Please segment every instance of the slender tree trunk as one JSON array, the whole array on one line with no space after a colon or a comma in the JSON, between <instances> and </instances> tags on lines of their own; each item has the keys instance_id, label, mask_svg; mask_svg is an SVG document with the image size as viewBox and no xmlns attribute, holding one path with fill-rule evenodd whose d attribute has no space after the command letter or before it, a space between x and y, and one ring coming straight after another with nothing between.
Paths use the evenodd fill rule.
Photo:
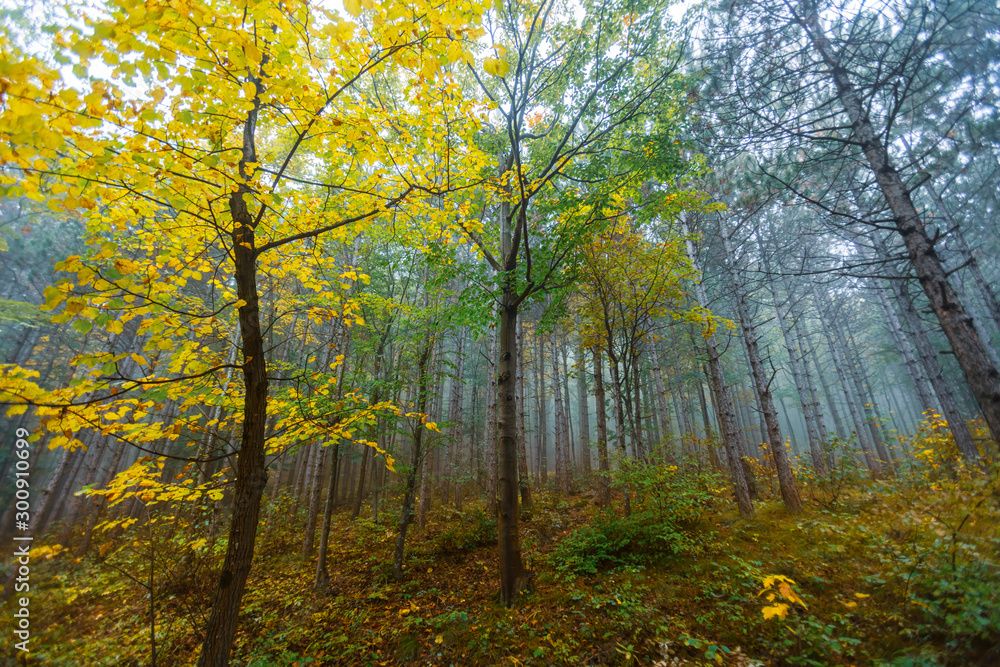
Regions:
<instances>
[{"instance_id":1,"label":"slender tree trunk","mask_svg":"<svg viewBox=\"0 0 1000 667\"><path fill-rule=\"evenodd\" d=\"M567 457L567 439L565 429L564 406L562 396L561 377L554 333L549 338L550 345L552 370L553 374L552 380L555 409L554 413L555 429L555 484L557 493L564 496L568 495L569 491Z\"/></svg>"},{"instance_id":2,"label":"slender tree trunk","mask_svg":"<svg viewBox=\"0 0 1000 667\"><path fill-rule=\"evenodd\" d=\"M498 337L495 331L489 334L489 350L487 366L488 385L485 437L486 467L486 498L487 516L496 517L499 510L498 505L498 480L497 423L497 370L496 361L498 352Z\"/></svg>"},{"instance_id":3,"label":"slender tree trunk","mask_svg":"<svg viewBox=\"0 0 1000 667\"><path fill-rule=\"evenodd\" d=\"M231 251L235 261L234 275L238 298L243 302L238 311L243 350L244 404L243 427L237 456L233 507L226 552L212 606L198 667L226 667L238 624L240 604L252 563L262 495L267 482L265 455L265 431L267 415L268 379L260 320L260 310L257 287L254 220L243 197L252 193L247 184L251 177L247 164L257 164L254 136L262 84L255 81L257 93L244 127L243 150L239 165L243 182L229 198L229 207L233 222Z\"/></svg>"},{"instance_id":4,"label":"slender tree trunk","mask_svg":"<svg viewBox=\"0 0 1000 667\"><path fill-rule=\"evenodd\" d=\"M517 323L517 378L516 389L518 444L518 466L519 474L518 478L522 505L526 510L530 511L532 507L531 482L528 470L527 459L525 415L524 400L524 334L522 321L519 319Z\"/></svg>"},{"instance_id":5,"label":"slender tree trunk","mask_svg":"<svg viewBox=\"0 0 1000 667\"><path fill-rule=\"evenodd\" d=\"M513 291L514 275L508 274L504 279L505 285L502 297L497 385L498 403L498 464L499 518L500 602L507 606L512 605L521 591L530 587L530 573L525 569L521 558L519 524L516 410L515 390L516 378L516 349L517 299Z\"/></svg>"},{"instance_id":6,"label":"slender tree trunk","mask_svg":"<svg viewBox=\"0 0 1000 667\"><path fill-rule=\"evenodd\" d=\"M717 413L720 423L720 433L729 464L730 471L734 485L735 497L739 513L744 517L752 516L754 512L743 464L739 456L738 442L739 436L736 426L734 413L715 338L714 333L704 337L712 383L717 401ZM682 230L686 239L686 252L696 273L701 274L700 263L685 220L682 213L681 222ZM708 303L704 282L697 282L695 287L697 300L700 306L707 309Z\"/></svg>"},{"instance_id":7,"label":"slender tree trunk","mask_svg":"<svg viewBox=\"0 0 1000 667\"><path fill-rule=\"evenodd\" d=\"M600 505L606 507L610 505L610 468L607 444L607 433L605 399L602 364L603 364L602 356L598 348L593 348L593 357L596 415L597 442L599 466L598 497Z\"/></svg>"},{"instance_id":8,"label":"slender tree trunk","mask_svg":"<svg viewBox=\"0 0 1000 667\"><path fill-rule=\"evenodd\" d=\"M734 264L735 260L729 247L727 234L723 231L724 248L728 259L729 275L746 354L766 430L762 435L767 441L778 479L783 501L787 510L793 513L802 512L802 504L797 488L791 465L788 459L768 378L760 352L758 336L755 325L751 319L743 281Z\"/></svg>"},{"instance_id":9,"label":"slender tree trunk","mask_svg":"<svg viewBox=\"0 0 1000 667\"><path fill-rule=\"evenodd\" d=\"M586 362L582 341L577 349L578 367L577 385L578 395L578 408L580 424L580 457L581 471L585 480L589 481L592 473L591 458L591 442L586 374Z\"/></svg>"},{"instance_id":10,"label":"slender tree trunk","mask_svg":"<svg viewBox=\"0 0 1000 667\"><path fill-rule=\"evenodd\" d=\"M403 577L403 563L406 533L412 520L412 509L417 476L423 461L422 443L425 428L418 424L415 429L414 439L411 454L411 463L407 474L394 554L393 565L393 576L398 583ZM428 333L418 364L418 375L417 412L425 413L427 404L430 379L428 372L429 362L433 347L433 341Z\"/></svg>"},{"instance_id":11,"label":"slender tree trunk","mask_svg":"<svg viewBox=\"0 0 1000 667\"><path fill-rule=\"evenodd\" d=\"M876 457L873 455L861 406L861 399L855 394L847 375L847 368L850 364L842 347L834 324L835 314L828 312L826 320L830 323L826 330L829 345L834 358L834 366L845 395L845 399L852 417L855 427L855 433L862 450L865 462L873 479L879 479L882 475L881 467ZM827 302L827 311L833 307Z\"/></svg>"},{"instance_id":12,"label":"slender tree trunk","mask_svg":"<svg viewBox=\"0 0 1000 667\"><path fill-rule=\"evenodd\" d=\"M451 440L450 444L449 471L456 510L462 512L462 499L460 479L462 472L461 458L463 426L461 422L462 418L462 406L464 390L465 335L463 330L458 337L457 348L456 371L451 383L451 393L449 411L449 420L452 424L450 431Z\"/></svg>"}]
</instances>

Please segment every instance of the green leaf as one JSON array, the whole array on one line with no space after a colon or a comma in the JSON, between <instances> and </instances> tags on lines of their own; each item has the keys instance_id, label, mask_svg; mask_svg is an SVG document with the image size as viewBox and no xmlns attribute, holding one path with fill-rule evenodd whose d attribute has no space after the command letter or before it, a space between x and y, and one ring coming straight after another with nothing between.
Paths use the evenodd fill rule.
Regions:
<instances>
[{"instance_id":1,"label":"green leaf","mask_svg":"<svg viewBox=\"0 0 1000 667\"><path fill-rule=\"evenodd\" d=\"M83 334L87 333L92 329L93 325L92 321L79 319L74 321L72 325L74 329Z\"/></svg>"}]
</instances>

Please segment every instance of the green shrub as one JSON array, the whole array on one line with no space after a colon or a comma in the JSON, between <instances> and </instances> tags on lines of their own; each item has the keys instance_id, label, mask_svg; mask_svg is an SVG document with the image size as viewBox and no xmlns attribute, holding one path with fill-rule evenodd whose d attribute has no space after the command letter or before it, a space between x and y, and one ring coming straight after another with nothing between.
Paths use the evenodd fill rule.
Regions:
<instances>
[{"instance_id":1,"label":"green shrub","mask_svg":"<svg viewBox=\"0 0 1000 667\"><path fill-rule=\"evenodd\" d=\"M591 523L573 532L557 546L550 557L557 570L578 574L596 574L599 570L632 566L688 550L696 544L691 531L713 498L713 491L720 483L715 472L683 473L675 467L626 462L616 471L615 482L626 489L630 497L631 513L626 517L617 516L613 511L607 510L597 515Z\"/></svg>"},{"instance_id":2,"label":"green shrub","mask_svg":"<svg viewBox=\"0 0 1000 667\"><path fill-rule=\"evenodd\" d=\"M472 550L481 547L495 544L498 538L496 518L489 518L481 508L472 512L464 513L456 513L458 518L435 539L435 549L440 553Z\"/></svg>"}]
</instances>

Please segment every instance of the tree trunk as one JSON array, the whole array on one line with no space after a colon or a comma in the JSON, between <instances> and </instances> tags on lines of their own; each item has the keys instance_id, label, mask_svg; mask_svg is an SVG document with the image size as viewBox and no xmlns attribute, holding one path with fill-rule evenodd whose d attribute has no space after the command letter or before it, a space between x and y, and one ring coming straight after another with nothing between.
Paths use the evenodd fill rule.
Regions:
<instances>
[{"instance_id":1,"label":"tree trunk","mask_svg":"<svg viewBox=\"0 0 1000 667\"><path fill-rule=\"evenodd\" d=\"M422 449L423 437L425 429L422 425L418 424L415 431L411 455L410 467L407 474L394 554L393 565L393 576L398 583L403 577L403 562L406 533L412 520L412 508L417 477L424 458ZM418 362L418 388L416 412L425 413L427 405L430 382L430 378L427 372L434 342L428 333L425 344Z\"/></svg>"},{"instance_id":2,"label":"tree trunk","mask_svg":"<svg viewBox=\"0 0 1000 667\"><path fill-rule=\"evenodd\" d=\"M505 284L501 302L497 386L498 418L497 422L498 442L498 472L499 502L498 543L500 567L500 602L506 606L512 605L520 593L530 587L530 573L525 569L521 558L519 524L517 456L517 434L515 389L516 379L516 350L517 301L513 289L514 276L510 273L504 277Z\"/></svg>"},{"instance_id":3,"label":"tree trunk","mask_svg":"<svg viewBox=\"0 0 1000 667\"><path fill-rule=\"evenodd\" d=\"M605 399L605 392L603 379L602 356L598 348L593 348L593 357L596 415L597 445L599 462L598 499L601 506L606 507L610 505L610 469L607 445L607 433Z\"/></svg>"},{"instance_id":4,"label":"tree trunk","mask_svg":"<svg viewBox=\"0 0 1000 667\"><path fill-rule=\"evenodd\" d=\"M589 482L592 472L590 447L591 443L588 398L586 375L586 362L582 341L577 350L578 362L578 408L580 424L580 461L582 477Z\"/></svg>"},{"instance_id":5,"label":"tree trunk","mask_svg":"<svg viewBox=\"0 0 1000 667\"><path fill-rule=\"evenodd\" d=\"M924 329L923 324L914 308L905 283L901 280L892 280L891 285L911 338L922 362L928 378L934 390L943 413L962 456L971 461L978 461L980 456L966 421L962 415L948 382L945 378L936 353Z\"/></svg>"},{"instance_id":6,"label":"tree trunk","mask_svg":"<svg viewBox=\"0 0 1000 667\"><path fill-rule=\"evenodd\" d=\"M498 509L498 487L497 478L498 474L497 429L497 367L496 363L498 344L497 332L493 331L489 335L489 350L487 368L488 384L485 437L486 467L486 507L487 515L492 518L497 517Z\"/></svg>"},{"instance_id":7,"label":"tree trunk","mask_svg":"<svg viewBox=\"0 0 1000 667\"><path fill-rule=\"evenodd\" d=\"M451 481L456 511L462 512L462 501L460 477L463 471L461 460L463 427L462 421L462 410L464 382L465 335L463 331L459 333L456 352L457 357L455 374L451 383L451 393L449 411L449 420L452 424L450 431L451 436L449 462L449 476Z\"/></svg>"},{"instance_id":8,"label":"tree trunk","mask_svg":"<svg viewBox=\"0 0 1000 667\"><path fill-rule=\"evenodd\" d=\"M723 231L722 236L728 261L730 284L733 290L738 318L743 336L744 347L766 430L762 435L767 441L778 479L783 501L787 510L793 513L802 512L802 503L797 488L792 468L787 456L770 387L770 380L767 376L759 347L759 338L755 325L751 319L746 299L746 292L742 279L735 266L729 246L727 234Z\"/></svg>"},{"instance_id":9,"label":"tree trunk","mask_svg":"<svg viewBox=\"0 0 1000 667\"><path fill-rule=\"evenodd\" d=\"M566 444L568 439L565 432L565 424L560 371L554 333L550 335L551 362L553 375L552 380L555 409L554 413L555 429L555 484L557 493L566 497L569 492Z\"/></svg>"},{"instance_id":10,"label":"tree trunk","mask_svg":"<svg viewBox=\"0 0 1000 667\"><path fill-rule=\"evenodd\" d=\"M743 517L752 516L754 512L742 461L739 456L738 444L739 434L736 429L735 418L727 384L724 376L714 333L704 337L712 383L717 400L717 413L720 424L720 432L734 485L735 497L739 513ZM682 230L686 240L686 252L696 273L701 274L700 265L683 213L681 219ZM708 301L704 283L699 281L695 286L697 300L700 306L707 309Z\"/></svg>"},{"instance_id":11,"label":"tree trunk","mask_svg":"<svg viewBox=\"0 0 1000 667\"><path fill-rule=\"evenodd\" d=\"M531 482L528 470L527 459L525 415L524 400L524 334L522 321L519 319L517 323L517 376L516 389L518 445L518 467L519 473L518 478L522 505L526 510L530 511L532 507ZM496 516L494 511L490 516Z\"/></svg>"},{"instance_id":12,"label":"tree trunk","mask_svg":"<svg viewBox=\"0 0 1000 667\"><path fill-rule=\"evenodd\" d=\"M243 196L251 194L250 187L244 183L230 196L229 205L234 225L231 249L235 262L235 278L238 298L244 303L239 308L239 321L243 347L244 409L242 433L236 464L236 477L228 544L198 663L199 667L226 667L237 627L241 600L252 564L261 500L267 481L265 458L268 380L260 321L260 310L257 287L254 221ZM254 142L254 134L262 87L258 80L253 107L244 126L243 151L239 166L244 182L251 180L247 164L256 164L257 158Z\"/></svg>"}]
</instances>

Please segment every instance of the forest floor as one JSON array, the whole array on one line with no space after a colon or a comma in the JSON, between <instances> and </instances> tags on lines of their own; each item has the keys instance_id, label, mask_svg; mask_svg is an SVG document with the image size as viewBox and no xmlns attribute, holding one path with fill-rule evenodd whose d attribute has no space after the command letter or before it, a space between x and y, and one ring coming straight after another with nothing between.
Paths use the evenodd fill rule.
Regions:
<instances>
[{"instance_id":1,"label":"forest floor","mask_svg":"<svg viewBox=\"0 0 1000 667\"><path fill-rule=\"evenodd\" d=\"M270 514L259 535L257 557L244 599L233 664L258 667L305 665L869 665L1000 665L1000 601L997 474L906 485L899 482L835 486L803 483L807 510L796 516L784 511L772 479L751 520L737 517L722 479L698 518L685 528L691 539L679 553L612 554L596 573L575 573L565 567L566 544L573 531L592 524L600 512L592 495L538 494L521 530L526 563L535 573L534 588L510 611L498 605L495 527L479 505L467 503L463 513L435 507L435 517L422 533L412 529L407 545L406 580L398 585L390 578L397 514L350 522L346 511L337 512L331 536L331 591L313 591L315 560L300 557L303 520L283 505ZM214 582L210 574L220 558L222 543L189 549L183 539L166 532L157 543L156 527L127 544L95 548L95 557L77 561L59 548L36 547L32 567L32 649L29 664L78 665L151 665L149 574L150 548L154 559L156 664L169 666L194 664Z\"/></svg>"}]
</instances>

